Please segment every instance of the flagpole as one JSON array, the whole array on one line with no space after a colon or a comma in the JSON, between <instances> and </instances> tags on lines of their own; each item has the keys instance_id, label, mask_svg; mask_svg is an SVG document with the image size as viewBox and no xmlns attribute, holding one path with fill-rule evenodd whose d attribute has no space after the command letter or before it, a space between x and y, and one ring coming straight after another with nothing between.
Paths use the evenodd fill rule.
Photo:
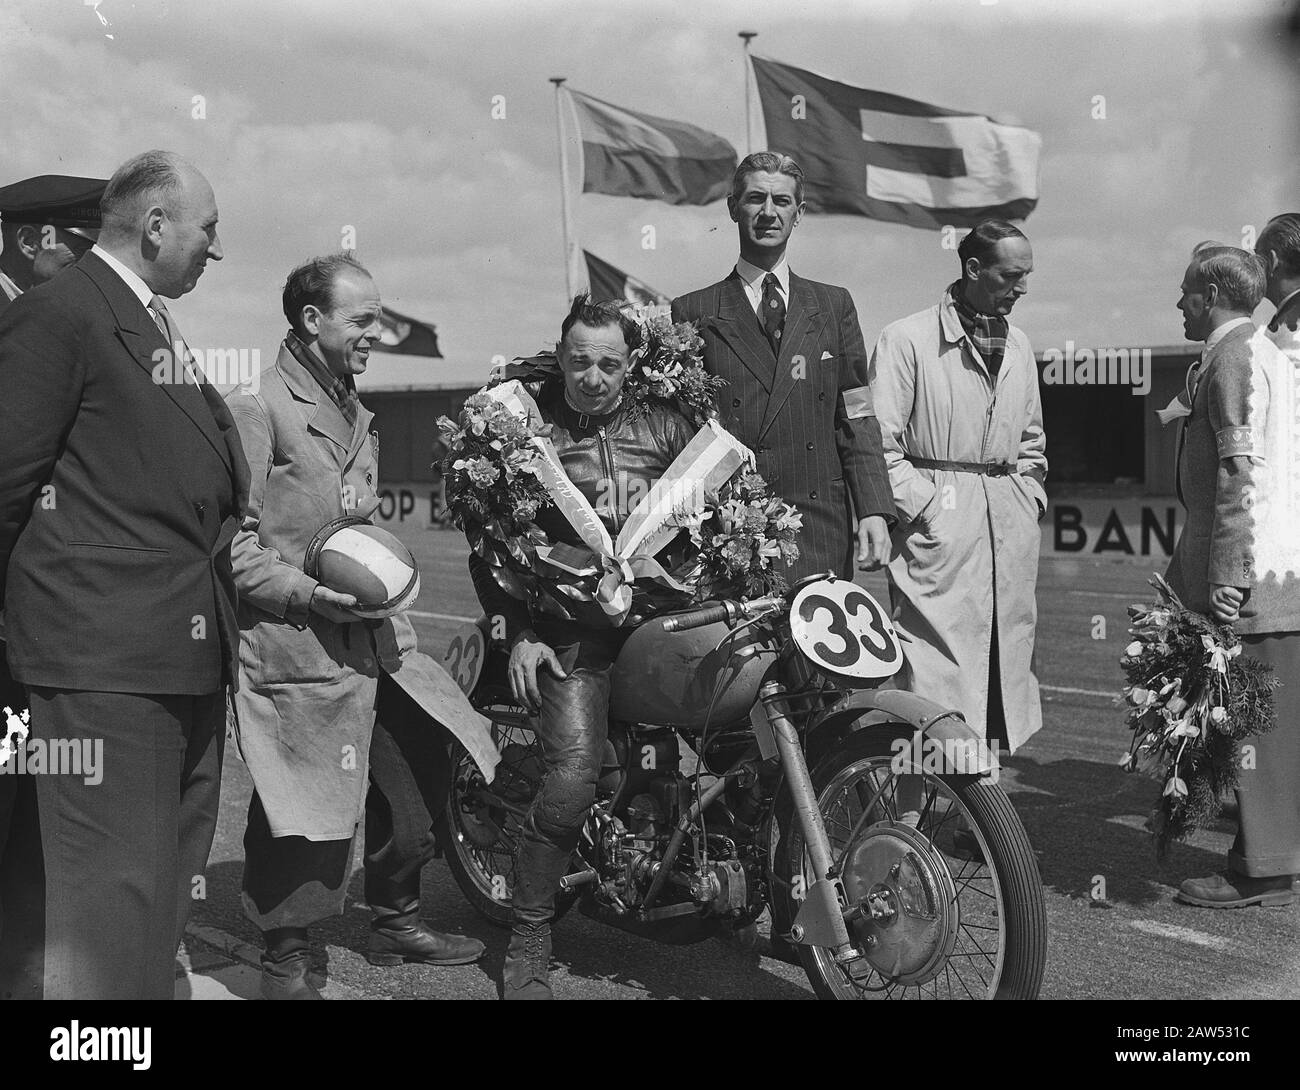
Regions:
<instances>
[{"instance_id":1,"label":"flagpole","mask_svg":"<svg viewBox=\"0 0 1300 1090\"><path fill-rule=\"evenodd\" d=\"M556 101L557 134L562 195L562 218L566 304L573 299L571 244L571 227L569 197L570 186L563 131L561 87L566 81L567 77L552 77L548 80L555 85Z\"/></svg>"},{"instance_id":2,"label":"flagpole","mask_svg":"<svg viewBox=\"0 0 1300 1090\"><path fill-rule=\"evenodd\" d=\"M743 40L744 60L742 66L742 73L745 85L746 135L746 155L753 153L752 115L749 62L750 41L757 36L757 32L742 31L737 34Z\"/></svg>"}]
</instances>

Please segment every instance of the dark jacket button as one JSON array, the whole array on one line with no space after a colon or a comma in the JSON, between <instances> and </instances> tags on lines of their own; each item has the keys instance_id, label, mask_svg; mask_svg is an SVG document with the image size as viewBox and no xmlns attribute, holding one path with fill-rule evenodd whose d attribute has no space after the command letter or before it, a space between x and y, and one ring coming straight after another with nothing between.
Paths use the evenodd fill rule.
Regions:
<instances>
[{"instance_id":1,"label":"dark jacket button","mask_svg":"<svg viewBox=\"0 0 1300 1090\"><path fill-rule=\"evenodd\" d=\"M806 449L810 451L814 449L814 445L811 441L806 444Z\"/></svg>"},{"instance_id":2,"label":"dark jacket button","mask_svg":"<svg viewBox=\"0 0 1300 1090\"><path fill-rule=\"evenodd\" d=\"M734 398L732 403L733 407L740 407L741 403L740 399Z\"/></svg>"},{"instance_id":3,"label":"dark jacket button","mask_svg":"<svg viewBox=\"0 0 1300 1090\"><path fill-rule=\"evenodd\" d=\"M818 498L818 494L816 490L810 492L809 498L814 500Z\"/></svg>"},{"instance_id":4,"label":"dark jacket button","mask_svg":"<svg viewBox=\"0 0 1300 1090\"><path fill-rule=\"evenodd\" d=\"M197 516L201 519L204 517L206 508L204 502L196 502L192 505Z\"/></svg>"},{"instance_id":5,"label":"dark jacket button","mask_svg":"<svg viewBox=\"0 0 1300 1090\"><path fill-rule=\"evenodd\" d=\"M824 401L825 399L825 394L824 392L820 392L818 396L819 401Z\"/></svg>"}]
</instances>

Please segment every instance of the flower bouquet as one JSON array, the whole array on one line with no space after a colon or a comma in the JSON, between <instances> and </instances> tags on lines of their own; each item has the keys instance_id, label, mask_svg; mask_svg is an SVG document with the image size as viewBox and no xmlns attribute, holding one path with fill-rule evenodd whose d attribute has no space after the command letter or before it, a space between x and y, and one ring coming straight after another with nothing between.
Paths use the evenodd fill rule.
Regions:
<instances>
[{"instance_id":1,"label":"flower bouquet","mask_svg":"<svg viewBox=\"0 0 1300 1090\"><path fill-rule=\"evenodd\" d=\"M585 499L564 474L533 396L546 381L561 381L557 355L545 352L498 370L487 387L467 400L457 420L438 420L450 453L443 462L448 509L502 589L540 614L619 625L716 596L762 594L785 585L779 569L799 554L794 541L801 520L794 508L772 495L763 479L751 471L753 455L717 424L715 404L724 382L703 370L702 342L693 325L652 316L641 323L640 343L632 349L622 397L630 412L646 412L656 401L669 405L698 425L698 434L627 518L615 542ZM555 506L583 540L585 548L554 540L537 524L539 514Z\"/></svg>"},{"instance_id":2,"label":"flower bouquet","mask_svg":"<svg viewBox=\"0 0 1300 1090\"><path fill-rule=\"evenodd\" d=\"M1223 793L1237 785L1242 742L1275 726L1271 694L1277 683L1269 666L1241 654L1241 644L1234 630L1185 607L1167 582L1158 574L1150 581L1158 596L1154 606L1129 606L1133 638L1120 661L1128 682L1121 695L1133 741L1119 764L1127 771L1146 773L1163 784L1151 821L1158 856L1163 857L1173 842L1183 840L1217 818Z\"/></svg>"},{"instance_id":3,"label":"flower bouquet","mask_svg":"<svg viewBox=\"0 0 1300 1090\"><path fill-rule=\"evenodd\" d=\"M729 482L720 495L707 497L705 506L693 514L677 516L676 523L689 529L691 543L697 551L690 576L697 602L734 595L749 598L787 591L789 585L781 570L798 559L799 551L795 539L802 525L802 516L793 505L772 494L763 476L748 469Z\"/></svg>"}]
</instances>

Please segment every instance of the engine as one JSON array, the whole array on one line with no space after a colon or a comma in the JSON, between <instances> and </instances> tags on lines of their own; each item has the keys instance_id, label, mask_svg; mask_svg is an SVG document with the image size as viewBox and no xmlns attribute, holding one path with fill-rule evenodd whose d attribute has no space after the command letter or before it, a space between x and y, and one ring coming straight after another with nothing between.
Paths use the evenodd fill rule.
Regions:
<instances>
[{"instance_id":1,"label":"engine","mask_svg":"<svg viewBox=\"0 0 1300 1090\"><path fill-rule=\"evenodd\" d=\"M695 802L695 786L682 771L677 735L670 729L612 725L594 807L584 832L582 850L593 870L583 878L594 885L595 900L620 916L639 914L663 866L671 867L643 919L653 920L676 916L707 917L743 925L757 917L765 906L762 859L755 846L754 831L735 818L734 809L750 809L736 804L736 784L705 813L704 834L686 834L671 864L664 863L681 820Z\"/></svg>"}]
</instances>

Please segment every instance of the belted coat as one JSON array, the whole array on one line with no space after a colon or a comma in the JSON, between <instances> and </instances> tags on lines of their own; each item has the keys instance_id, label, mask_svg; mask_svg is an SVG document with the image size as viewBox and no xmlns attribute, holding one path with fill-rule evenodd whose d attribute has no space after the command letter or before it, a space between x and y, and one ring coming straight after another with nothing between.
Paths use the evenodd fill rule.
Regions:
<instances>
[{"instance_id":1,"label":"belted coat","mask_svg":"<svg viewBox=\"0 0 1300 1090\"><path fill-rule=\"evenodd\" d=\"M1042 727L1039 687L1030 667L1037 621L1035 596L1040 540L1038 521L1046 508L1045 475L1047 467L1037 369L1027 337L1010 325L1004 358L994 378L964 331L949 295L940 304L886 326L871 357L871 387L900 524L894 528L888 575L895 628L904 636L905 667L897 679L900 686L960 711L975 730L985 735L989 701L990 659L996 630L998 651L993 673L1000 681L1009 745L1013 751ZM1003 477L915 467L909 457L976 463L1009 463L1014 470Z\"/></svg>"}]
</instances>

